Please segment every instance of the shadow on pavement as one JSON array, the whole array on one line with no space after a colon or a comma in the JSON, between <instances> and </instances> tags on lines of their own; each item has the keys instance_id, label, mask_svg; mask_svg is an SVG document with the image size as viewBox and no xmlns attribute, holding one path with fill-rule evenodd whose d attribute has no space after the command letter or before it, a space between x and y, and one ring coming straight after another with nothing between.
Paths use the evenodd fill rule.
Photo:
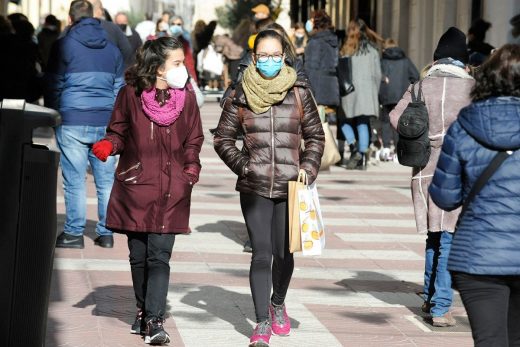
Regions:
<instances>
[{"instance_id":1,"label":"shadow on pavement","mask_svg":"<svg viewBox=\"0 0 520 347\"><path fill-rule=\"evenodd\" d=\"M251 335L253 327L249 321L256 322L254 311L252 298L250 294L243 294L231 291L215 286L201 286L185 295L180 302L206 312L188 312L176 313L177 316L181 316L199 324L209 323L218 320L224 320L231 324L237 332L247 337ZM298 329L300 322L291 318L291 327Z\"/></svg>"},{"instance_id":2,"label":"shadow on pavement","mask_svg":"<svg viewBox=\"0 0 520 347\"><path fill-rule=\"evenodd\" d=\"M363 313L343 312L341 315L348 318L354 319L361 322L368 324L377 325L383 325L387 324L391 317L390 315L379 312Z\"/></svg>"},{"instance_id":3,"label":"shadow on pavement","mask_svg":"<svg viewBox=\"0 0 520 347\"><path fill-rule=\"evenodd\" d=\"M48 309L47 315L48 314L46 330L45 347L56 347L59 345L58 338L58 322L50 316L49 312L50 310ZM49 298L49 308L53 302L57 302L62 301L62 294L60 288L60 272L55 270L52 273L51 284Z\"/></svg>"},{"instance_id":4,"label":"shadow on pavement","mask_svg":"<svg viewBox=\"0 0 520 347\"><path fill-rule=\"evenodd\" d=\"M196 228L197 232L208 233L213 232L220 233L224 236L233 241L243 246L244 242L248 239L247 231L245 223L241 222L225 220L222 220L215 223L210 223L202 225Z\"/></svg>"},{"instance_id":5,"label":"shadow on pavement","mask_svg":"<svg viewBox=\"0 0 520 347\"><path fill-rule=\"evenodd\" d=\"M72 306L78 308L84 308L92 306L92 315L114 318L126 323L130 326L133 322L137 311L133 288L131 286L113 285L98 287L96 288L84 298ZM167 304L165 318L168 318L172 307Z\"/></svg>"}]
</instances>

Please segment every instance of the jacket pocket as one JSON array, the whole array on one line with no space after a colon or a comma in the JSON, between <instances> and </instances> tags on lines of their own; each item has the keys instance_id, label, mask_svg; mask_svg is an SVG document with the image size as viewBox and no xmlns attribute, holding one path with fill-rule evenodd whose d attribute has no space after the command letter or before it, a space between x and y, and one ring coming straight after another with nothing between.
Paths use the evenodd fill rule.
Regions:
<instances>
[{"instance_id":1,"label":"jacket pocket","mask_svg":"<svg viewBox=\"0 0 520 347\"><path fill-rule=\"evenodd\" d=\"M116 171L116 179L119 181L130 184L134 184L138 183L141 177L143 172L143 168L141 162L138 162L133 165L126 167Z\"/></svg>"}]
</instances>

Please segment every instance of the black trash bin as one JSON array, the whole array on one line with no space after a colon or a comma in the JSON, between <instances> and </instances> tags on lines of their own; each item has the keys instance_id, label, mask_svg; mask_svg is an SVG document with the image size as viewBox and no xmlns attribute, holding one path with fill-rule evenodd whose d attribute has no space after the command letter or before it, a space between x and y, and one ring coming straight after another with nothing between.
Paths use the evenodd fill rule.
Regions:
<instances>
[{"instance_id":1,"label":"black trash bin","mask_svg":"<svg viewBox=\"0 0 520 347\"><path fill-rule=\"evenodd\" d=\"M47 314L56 235L56 203L57 171L59 163L59 153L49 150L46 146L34 144L32 140L32 132L37 127L54 127L60 124L60 115L54 110L26 103L21 100L2 100L0 113L0 305L2 316L0 320L0 346L16 347L21 346L44 346L45 340Z\"/></svg>"}]
</instances>

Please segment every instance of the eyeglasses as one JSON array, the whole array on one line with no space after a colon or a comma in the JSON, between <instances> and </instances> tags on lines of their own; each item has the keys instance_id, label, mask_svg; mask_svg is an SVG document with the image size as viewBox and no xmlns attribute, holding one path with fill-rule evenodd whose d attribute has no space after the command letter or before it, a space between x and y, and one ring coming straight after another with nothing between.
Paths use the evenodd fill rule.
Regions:
<instances>
[{"instance_id":1,"label":"eyeglasses","mask_svg":"<svg viewBox=\"0 0 520 347\"><path fill-rule=\"evenodd\" d=\"M277 63L281 62L283 58L283 54L276 54L270 55L259 53L260 54L255 54L256 57L259 62L263 63L267 62L270 57L273 61L273 62Z\"/></svg>"},{"instance_id":2,"label":"eyeglasses","mask_svg":"<svg viewBox=\"0 0 520 347\"><path fill-rule=\"evenodd\" d=\"M182 26L182 23L172 23L173 26Z\"/></svg>"}]
</instances>

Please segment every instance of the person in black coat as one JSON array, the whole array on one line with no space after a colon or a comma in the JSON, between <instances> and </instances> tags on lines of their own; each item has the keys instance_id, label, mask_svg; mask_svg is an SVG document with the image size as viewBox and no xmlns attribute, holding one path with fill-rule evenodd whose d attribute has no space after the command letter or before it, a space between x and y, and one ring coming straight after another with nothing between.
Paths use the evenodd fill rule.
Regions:
<instances>
[{"instance_id":1,"label":"person in black coat","mask_svg":"<svg viewBox=\"0 0 520 347\"><path fill-rule=\"evenodd\" d=\"M129 20L127 14L123 12L119 12L114 17L116 25L120 27L120 28L127 38L129 42L131 47L132 55L135 56L137 50L141 47L143 43L137 31L129 25Z\"/></svg>"},{"instance_id":2,"label":"person in black coat","mask_svg":"<svg viewBox=\"0 0 520 347\"><path fill-rule=\"evenodd\" d=\"M37 34L39 53L43 63L43 69L45 70L47 65L52 45L58 38L60 34L61 28L61 23L53 14L46 16L45 21L42 27L42 30Z\"/></svg>"},{"instance_id":3,"label":"person in black coat","mask_svg":"<svg viewBox=\"0 0 520 347\"><path fill-rule=\"evenodd\" d=\"M35 30L32 24L22 15L14 14L9 16L13 32L11 33L7 32L8 25L4 24L6 32L0 36L0 47L2 47L2 54L0 54L0 100L5 99L23 99L31 103L36 103L42 94L42 86L41 61L38 49L38 45L34 42L33 38Z\"/></svg>"},{"instance_id":4,"label":"person in black coat","mask_svg":"<svg viewBox=\"0 0 520 347\"><path fill-rule=\"evenodd\" d=\"M332 30L332 22L330 16L323 10L318 10L310 21L313 23L313 29L310 33L310 37L305 48L305 60L304 67L311 84L317 104L324 106L338 106L340 102L339 87L336 69L338 64L338 38Z\"/></svg>"},{"instance_id":5,"label":"person in black coat","mask_svg":"<svg viewBox=\"0 0 520 347\"><path fill-rule=\"evenodd\" d=\"M468 31L468 44L469 64L473 66L478 66L482 64L489 56L491 52L495 47L485 42L485 37L486 33L491 27L491 23L488 22L478 17L472 24Z\"/></svg>"},{"instance_id":6,"label":"person in black coat","mask_svg":"<svg viewBox=\"0 0 520 347\"><path fill-rule=\"evenodd\" d=\"M382 156L387 157L390 151L389 149L392 144L396 145L397 141L397 134L391 126L390 121L389 114L405 93L410 84L414 83L419 80L419 73L415 66L393 39L390 38L385 40L381 63L382 76L382 80L379 92L379 99L382 106L382 111L380 119L382 128L382 134L383 148Z\"/></svg>"}]
</instances>

